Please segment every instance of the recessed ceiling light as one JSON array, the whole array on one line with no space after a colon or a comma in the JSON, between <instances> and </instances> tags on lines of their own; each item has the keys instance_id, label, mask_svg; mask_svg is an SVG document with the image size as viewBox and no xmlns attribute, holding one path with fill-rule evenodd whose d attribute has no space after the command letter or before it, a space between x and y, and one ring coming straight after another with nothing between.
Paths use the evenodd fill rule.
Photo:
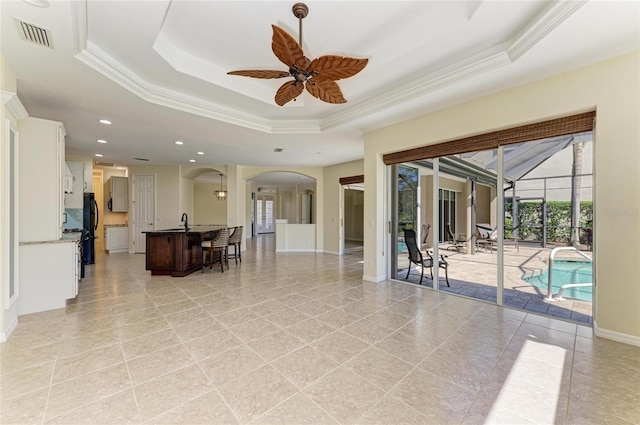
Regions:
<instances>
[{"instance_id":1,"label":"recessed ceiling light","mask_svg":"<svg viewBox=\"0 0 640 425\"><path fill-rule=\"evenodd\" d=\"M101 154L95 154L96 157L103 157L103 155Z\"/></svg>"},{"instance_id":2,"label":"recessed ceiling light","mask_svg":"<svg viewBox=\"0 0 640 425\"><path fill-rule=\"evenodd\" d=\"M115 168L119 169L117 170L124 170L127 168L123 167L120 166Z\"/></svg>"},{"instance_id":3,"label":"recessed ceiling light","mask_svg":"<svg viewBox=\"0 0 640 425\"><path fill-rule=\"evenodd\" d=\"M189 162L194 163L197 161L194 159L190 159Z\"/></svg>"},{"instance_id":4,"label":"recessed ceiling light","mask_svg":"<svg viewBox=\"0 0 640 425\"><path fill-rule=\"evenodd\" d=\"M109 120L105 119L100 119L99 122L106 125L110 125L113 123Z\"/></svg>"},{"instance_id":5,"label":"recessed ceiling light","mask_svg":"<svg viewBox=\"0 0 640 425\"><path fill-rule=\"evenodd\" d=\"M102 144L106 144L107 142L107 141L102 139L98 139L97 142Z\"/></svg>"},{"instance_id":6,"label":"recessed ceiling light","mask_svg":"<svg viewBox=\"0 0 640 425\"><path fill-rule=\"evenodd\" d=\"M184 143L182 141L178 140L174 142L176 145L183 145Z\"/></svg>"},{"instance_id":7,"label":"recessed ceiling light","mask_svg":"<svg viewBox=\"0 0 640 425\"><path fill-rule=\"evenodd\" d=\"M204 155L204 152L200 151L198 151L197 154L200 155Z\"/></svg>"}]
</instances>

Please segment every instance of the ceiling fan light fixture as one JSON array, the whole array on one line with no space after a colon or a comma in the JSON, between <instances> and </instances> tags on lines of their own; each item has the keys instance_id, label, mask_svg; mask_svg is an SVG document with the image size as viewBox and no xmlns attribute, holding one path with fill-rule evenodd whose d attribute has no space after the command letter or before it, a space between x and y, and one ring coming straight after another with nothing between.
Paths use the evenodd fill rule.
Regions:
<instances>
[{"instance_id":1,"label":"ceiling fan light fixture","mask_svg":"<svg viewBox=\"0 0 640 425\"><path fill-rule=\"evenodd\" d=\"M303 3L295 3L292 9L294 15L299 21L299 42L280 27L273 24L272 51L279 60L288 67L288 71L270 70L243 70L231 71L226 74L263 79L272 79L293 77L293 80L285 83L277 90L275 101L279 106L283 106L288 102L297 98L306 89L313 96L327 103L338 104L347 102L342 93L336 81L341 79L348 78L360 72L368 64L368 59L362 59L332 55L327 55L311 60L306 57L302 49L302 19L308 15L308 7Z\"/></svg>"}]
</instances>

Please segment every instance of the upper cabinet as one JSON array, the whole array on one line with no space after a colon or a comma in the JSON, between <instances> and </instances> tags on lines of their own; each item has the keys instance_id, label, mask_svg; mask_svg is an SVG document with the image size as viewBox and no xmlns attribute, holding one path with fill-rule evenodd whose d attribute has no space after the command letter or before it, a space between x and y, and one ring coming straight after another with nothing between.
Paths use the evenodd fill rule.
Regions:
<instances>
[{"instance_id":1,"label":"upper cabinet","mask_svg":"<svg viewBox=\"0 0 640 425\"><path fill-rule=\"evenodd\" d=\"M93 166L92 162L85 162L84 165L84 173L83 192L88 193L94 192L93 187Z\"/></svg>"},{"instance_id":2,"label":"upper cabinet","mask_svg":"<svg viewBox=\"0 0 640 425\"><path fill-rule=\"evenodd\" d=\"M19 205L20 209L19 232L21 242L57 240L62 236L64 201L65 150L65 131L63 123L54 121L28 117L18 121L18 128L20 136L19 163Z\"/></svg>"},{"instance_id":3,"label":"upper cabinet","mask_svg":"<svg viewBox=\"0 0 640 425\"><path fill-rule=\"evenodd\" d=\"M105 199L107 199L107 205L109 210L113 212L128 212L128 177L111 176L105 184L104 193Z\"/></svg>"},{"instance_id":4,"label":"upper cabinet","mask_svg":"<svg viewBox=\"0 0 640 425\"><path fill-rule=\"evenodd\" d=\"M70 193L65 193L65 208L70 209L83 209L83 196L84 174L84 163L80 162L66 162L67 167L71 173L72 185L71 184L72 189Z\"/></svg>"}]
</instances>

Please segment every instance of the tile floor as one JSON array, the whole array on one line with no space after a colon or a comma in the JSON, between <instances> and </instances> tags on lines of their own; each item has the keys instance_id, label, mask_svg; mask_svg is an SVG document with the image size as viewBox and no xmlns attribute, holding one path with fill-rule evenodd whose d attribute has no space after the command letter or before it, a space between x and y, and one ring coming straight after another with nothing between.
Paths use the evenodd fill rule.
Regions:
<instances>
[{"instance_id":1,"label":"tile floor","mask_svg":"<svg viewBox=\"0 0 640 425\"><path fill-rule=\"evenodd\" d=\"M519 424L640 424L640 348L592 337L591 328L397 282L370 283L362 281L361 255L275 254L272 236L251 239L241 266L230 265L229 271L209 270L183 278L153 277L144 270L144 256L124 254L100 255L83 280L77 300L64 309L24 316L8 342L0 345L0 424L475 424L496 423Z\"/></svg>"}]
</instances>

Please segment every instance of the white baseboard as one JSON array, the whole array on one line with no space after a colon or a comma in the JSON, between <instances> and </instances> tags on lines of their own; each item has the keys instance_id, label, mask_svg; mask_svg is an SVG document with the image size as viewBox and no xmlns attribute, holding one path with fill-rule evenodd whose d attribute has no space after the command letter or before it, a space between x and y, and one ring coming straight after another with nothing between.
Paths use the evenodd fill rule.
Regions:
<instances>
[{"instance_id":1,"label":"white baseboard","mask_svg":"<svg viewBox=\"0 0 640 425\"><path fill-rule=\"evenodd\" d=\"M5 329L1 334L0 332L0 343L2 343L6 342L11 334L15 329L18 323L18 318L14 317L12 321Z\"/></svg>"},{"instance_id":2,"label":"white baseboard","mask_svg":"<svg viewBox=\"0 0 640 425\"><path fill-rule=\"evenodd\" d=\"M326 254L336 255L340 255L340 253L336 251L330 251L324 250L326 251L322 251Z\"/></svg>"},{"instance_id":3,"label":"white baseboard","mask_svg":"<svg viewBox=\"0 0 640 425\"><path fill-rule=\"evenodd\" d=\"M596 321L594 321L593 326L594 332L596 336L631 345L640 347L640 337L622 333L615 331L599 328Z\"/></svg>"},{"instance_id":4,"label":"white baseboard","mask_svg":"<svg viewBox=\"0 0 640 425\"><path fill-rule=\"evenodd\" d=\"M385 275L373 276L363 275L362 278L362 280L376 283L386 280L386 276Z\"/></svg>"}]
</instances>

